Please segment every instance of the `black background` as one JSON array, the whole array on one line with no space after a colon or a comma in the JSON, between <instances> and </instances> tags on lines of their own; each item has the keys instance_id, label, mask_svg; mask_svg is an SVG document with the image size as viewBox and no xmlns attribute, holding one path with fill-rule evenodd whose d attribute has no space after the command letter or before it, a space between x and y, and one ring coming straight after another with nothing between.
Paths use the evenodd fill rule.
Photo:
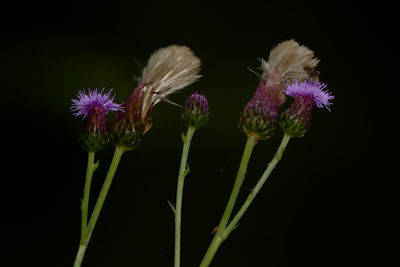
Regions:
<instances>
[{"instance_id":1,"label":"black background","mask_svg":"<svg viewBox=\"0 0 400 267\"><path fill-rule=\"evenodd\" d=\"M212 237L212 229L217 225L229 195L246 138L237 127L238 114L255 90L259 78L247 69L257 70L260 57L267 58L271 48L279 42L292 38L314 50L320 61L321 80L327 83L335 97L332 111L315 110L310 131L302 138L291 141L283 158L237 228L219 250L211 266L359 266L379 259L377 248L385 244L373 241L383 235L374 220L385 220L379 202L389 180L384 165L388 165L388 154L380 150L395 139L394 122L388 118L394 111L396 83L388 62L394 62L397 55L392 39L396 17L391 7L382 2L351 4L345 1L325 2L250 1L221 3L152 1L144 2L43 2L30 3L18 2L1 9L1 37L2 137L1 206L1 224L3 251L1 266L71 266L78 247L80 227L80 203L83 187L87 155L80 147L78 140L82 121L72 116L69 110L70 101L81 88L114 88L117 102L122 102L137 85L135 78L153 50L173 44L188 45L202 61L202 80L170 98L180 105L191 92L197 91L208 96L212 114L208 126L196 132L189 157L191 172L185 182L182 239L182 266L198 266ZM153 127L146 135L140 147L124 155L84 259L83 266L173 266L173 217L166 200L174 202L176 182L182 145L180 135L185 129L181 121L179 108L162 102L153 113ZM239 203L243 201L262 173L278 145L282 135L279 130L274 137L257 145L251 160ZM100 162L93 181L92 202L98 192L113 152L112 145L96 155Z\"/></svg>"}]
</instances>

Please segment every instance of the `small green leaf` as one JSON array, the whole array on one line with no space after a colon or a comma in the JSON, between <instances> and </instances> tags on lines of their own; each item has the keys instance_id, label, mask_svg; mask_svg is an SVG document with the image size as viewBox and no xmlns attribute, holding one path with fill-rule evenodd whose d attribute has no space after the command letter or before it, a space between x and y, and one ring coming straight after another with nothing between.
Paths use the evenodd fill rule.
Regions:
<instances>
[{"instance_id":1,"label":"small green leaf","mask_svg":"<svg viewBox=\"0 0 400 267\"><path fill-rule=\"evenodd\" d=\"M93 167L93 173L99 166L99 161L98 161L93 165L92 169Z\"/></svg>"},{"instance_id":2,"label":"small green leaf","mask_svg":"<svg viewBox=\"0 0 400 267\"><path fill-rule=\"evenodd\" d=\"M187 140L185 134L183 133L182 132L181 136L183 143L186 144Z\"/></svg>"},{"instance_id":3,"label":"small green leaf","mask_svg":"<svg viewBox=\"0 0 400 267\"><path fill-rule=\"evenodd\" d=\"M253 198L254 190L255 189L251 189L249 196L246 198L249 199L249 200Z\"/></svg>"},{"instance_id":4,"label":"small green leaf","mask_svg":"<svg viewBox=\"0 0 400 267\"><path fill-rule=\"evenodd\" d=\"M170 207L174 214L175 214L176 210L175 212L175 207L167 200L168 203Z\"/></svg>"},{"instance_id":5,"label":"small green leaf","mask_svg":"<svg viewBox=\"0 0 400 267\"><path fill-rule=\"evenodd\" d=\"M188 176L186 175L189 174L190 171L189 164L187 164L186 168L183 175L184 177Z\"/></svg>"}]
</instances>

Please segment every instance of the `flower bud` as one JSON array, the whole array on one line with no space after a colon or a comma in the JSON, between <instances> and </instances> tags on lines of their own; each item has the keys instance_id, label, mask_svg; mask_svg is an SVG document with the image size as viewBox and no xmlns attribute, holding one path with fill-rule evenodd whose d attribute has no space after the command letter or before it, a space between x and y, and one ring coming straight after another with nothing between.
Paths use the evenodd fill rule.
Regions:
<instances>
[{"instance_id":1,"label":"flower bud","mask_svg":"<svg viewBox=\"0 0 400 267\"><path fill-rule=\"evenodd\" d=\"M183 108L182 115L183 120L185 121L187 125L192 127L197 128L205 126L208 121L210 114L208 103L208 101L204 95L198 94L197 92L190 95L187 99Z\"/></svg>"},{"instance_id":2,"label":"flower bud","mask_svg":"<svg viewBox=\"0 0 400 267\"><path fill-rule=\"evenodd\" d=\"M334 98L331 93L322 89L326 88L326 84L308 79L302 82L295 80L292 83L288 82L284 91L286 95L291 96L295 98L291 105L281 116L280 125L285 134L294 137L303 137L310 125L313 105L315 103L317 107L321 108L325 106L329 110L328 106L332 104L330 101Z\"/></svg>"},{"instance_id":3,"label":"flower bud","mask_svg":"<svg viewBox=\"0 0 400 267\"><path fill-rule=\"evenodd\" d=\"M78 92L77 99L72 100L71 110L75 112L74 116L82 116L85 121L83 132L81 135L81 143L84 149L85 149L89 152L95 152L103 149L107 145L109 138L107 131L107 127L106 114L110 111L116 111L121 109L119 104L113 102L114 97L111 97L111 89L107 94L103 94L103 89L99 94L96 89L92 91L89 89L87 95L84 90Z\"/></svg>"},{"instance_id":4,"label":"flower bud","mask_svg":"<svg viewBox=\"0 0 400 267\"><path fill-rule=\"evenodd\" d=\"M246 105L239 117L239 128L248 136L255 136L259 140L267 139L272 136L276 127L279 108L281 102L279 85L270 87L262 80L251 100Z\"/></svg>"}]
</instances>

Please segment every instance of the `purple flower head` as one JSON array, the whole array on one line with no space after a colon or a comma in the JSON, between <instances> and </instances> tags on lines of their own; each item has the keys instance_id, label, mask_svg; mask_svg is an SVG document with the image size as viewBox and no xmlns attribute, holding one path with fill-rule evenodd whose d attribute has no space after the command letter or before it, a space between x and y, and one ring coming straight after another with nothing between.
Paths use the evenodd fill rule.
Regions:
<instances>
[{"instance_id":1,"label":"purple flower head","mask_svg":"<svg viewBox=\"0 0 400 267\"><path fill-rule=\"evenodd\" d=\"M294 137L303 137L309 128L312 114L313 104L320 108L325 107L330 111L328 106L332 104L330 101L334 98L329 91L323 90L326 88L326 84L316 81L307 79L303 82L299 82L295 79L292 83L288 82L284 91L288 95L294 97L294 100L288 109L281 114L280 126L286 135Z\"/></svg>"},{"instance_id":2,"label":"purple flower head","mask_svg":"<svg viewBox=\"0 0 400 267\"><path fill-rule=\"evenodd\" d=\"M77 95L77 99L72 99L72 103L71 110L76 117L81 116L85 119L90 113L93 108L100 109L102 113L107 114L108 111L115 111L122 110L121 105L113 102L115 96L111 97L111 93L112 89L107 93L103 95L104 87L99 93L97 89L91 90L89 89L87 94L84 90L80 90Z\"/></svg>"},{"instance_id":3,"label":"purple flower head","mask_svg":"<svg viewBox=\"0 0 400 267\"><path fill-rule=\"evenodd\" d=\"M83 132L81 136L81 141L83 148L90 152L95 152L103 149L107 144L109 140L108 127L106 116L109 111L115 111L122 110L121 105L114 103L114 96L111 97L111 89L107 94L103 94L104 88L99 93L97 89L91 90L89 89L87 94L84 90L79 91L77 95L77 99L72 99L72 103L71 110L75 116L82 116L84 120L84 125Z\"/></svg>"},{"instance_id":4,"label":"purple flower head","mask_svg":"<svg viewBox=\"0 0 400 267\"><path fill-rule=\"evenodd\" d=\"M188 97L183 108L182 117L186 122L190 126L197 128L205 126L208 121L210 114L208 102L207 98L203 95L199 94L195 92Z\"/></svg>"},{"instance_id":5,"label":"purple flower head","mask_svg":"<svg viewBox=\"0 0 400 267\"><path fill-rule=\"evenodd\" d=\"M277 115L278 110L281 103L279 95L279 85L276 87L267 86L266 82L262 80L259 86L254 94L252 98L246 105L243 112L252 112L252 113L264 116L268 113L274 113L271 115Z\"/></svg>"},{"instance_id":6,"label":"purple flower head","mask_svg":"<svg viewBox=\"0 0 400 267\"><path fill-rule=\"evenodd\" d=\"M292 82L287 82L286 87L284 91L286 95L294 97L310 98L316 105L316 106L320 108L325 107L330 111L329 106L333 103L329 102L335 97L328 91L324 90L327 85L318 81L308 79L304 80L306 81L300 82L296 79Z\"/></svg>"},{"instance_id":7,"label":"purple flower head","mask_svg":"<svg viewBox=\"0 0 400 267\"><path fill-rule=\"evenodd\" d=\"M209 110L208 102L207 98L203 95L199 94L196 92L195 92L188 97L185 103L185 104L184 108L187 109L194 111L192 112L197 112L205 114L209 114L210 113Z\"/></svg>"},{"instance_id":8,"label":"purple flower head","mask_svg":"<svg viewBox=\"0 0 400 267\"><path fill-rule=\"evenodd\" d=\"M266 81L262 80L252 98L246 105L239 117L239 126L245 134L257 137L259 139L266 139L272 136L277 124L277 119L279 108L283 100L280 85L268 85Z\"/></svg>"}]
</instances>

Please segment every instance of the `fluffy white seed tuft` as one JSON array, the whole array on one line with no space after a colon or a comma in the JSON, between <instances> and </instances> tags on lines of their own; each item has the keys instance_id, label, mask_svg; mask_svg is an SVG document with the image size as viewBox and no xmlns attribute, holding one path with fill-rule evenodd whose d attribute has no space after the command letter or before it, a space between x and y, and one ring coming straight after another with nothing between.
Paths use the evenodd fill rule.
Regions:
<instances>
[{"instance_id":1,"label":"fluffy white seed tuft","mask_svg":"<svg viewBox=\"0 0 400 267\"><path fill-rule=\"evenodd\" d=\"M143 99L142 113L145 117L149 109L162 100L169 102L167 96L197 81L201 76L199 74L201 63L200 59L194 55L191 49L185 46L171 45L165 48L162 48L154 52L150 57L147 65L143 70L141 79Z\"/></svg>"},{"instance_id":2,"label":"fluffy white seed tuft","mask_svg":"<svg viewBox=\"0 0 400 267\"><path fill-rule=\"evenodd\" d=\"M273 81L277 83L285 82L287 80L291 80L296 78L301 79L308 78L309 75L306 70L315 68L319 61L320 60L314 57L314 52L305 46L300 46L297 42L292 39L281 43L274 47L270 52L269 58L267 62L261 58L261 68L264 73L262 78L267 81L269 77L274 77Z\"/></svg>"}]
</instances>

